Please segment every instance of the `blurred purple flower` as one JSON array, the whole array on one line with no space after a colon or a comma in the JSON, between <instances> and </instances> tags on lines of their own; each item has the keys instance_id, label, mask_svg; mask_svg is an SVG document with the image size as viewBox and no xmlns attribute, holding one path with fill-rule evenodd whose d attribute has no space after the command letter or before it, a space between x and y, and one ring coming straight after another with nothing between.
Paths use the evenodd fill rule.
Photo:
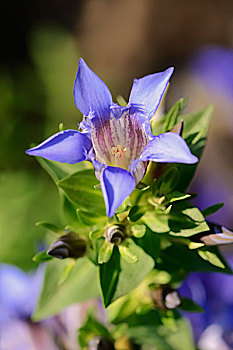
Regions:
<instances>
[{"instance_id":1,"label":"blurred purple flower","mask_svg":"<svg viewBox=\"0 0 233 350\"><path fill-rule=\"evenodd\" d=\"M36 273L29 273L27 274L21 270L17 267L12 265L2 264L0 266L0 286L1 284L0 293L0 325L11 319L29 319L35 308L39 295L43 277L43 273L42 269L38 269Z\"/></svg>"},{"instance_id":2,"label":"blurred purple flower","mask_svg":"<svg viewBox=\"0 0 233 350\"><path fill-rule=\"evenodd\" d=\"M179 289L180 295L190 298L203 307L205 313L194 313L182 312L191 322L196 342L198 343L200 339L203 344L206 342L205 337L209 337L212 328L209 327L215 325L218 329L218 335L221 335L222 340L230 350L233 346L233 297L232 299L233 291L233 276L220 273L211 273L204 272L200 273L191 273L186 279ZM213 347L210 349L218 349L217 347ZM204 333L208 328L210 331ZM201 349L205 349L204 345Z\"/></svg>"},{"instance_id":3,"label":"blurred purple flower","mask_svg":"<svg viewBox=\"0 0 233 350\"><path fill-rule=\"evenodd\" d=\"M205 83L209 89L216 91L218 93L226 94L232 101L233 97L233 50L225 48L214 46L210 46L200 50L199 51L190 62L191 71Z\"/></svg>"},{"instance_id":4,"label":"blurred purple flower","mask_svg":"<svg viewBox=\"0 0 233 350\"><path fill-rule=\"evenodd\" d=\"M61 328L54 318L42 323L33 323L31 320L31 316L35 308L38 299L43 278L43 268L39 268L35 273L25 273L17 267L12 265L2 264L0 266L0 317L1 339L1 350L59 350L54 340L53 333L61 334Z\"/></svg>"},{"instance_id":5,"label":"blurred purple flower","mask_svg":"<svg viewBox=\"0 0 233 350\"><path fill-rule=\"evenodd\" d=\"M146 76L140 79L135 79L132 88L127 108L113 103L111 93L105 84L86 64L81 58L74 87L74 98L76 106L84 114L84 119L80 125L82 132L74 130L65 130L54 135L39 145L27 151L28 155L39 156L51 160L73 164L81 161L88 160L92 162L95 168L97 176L100 180L108 217L112 217L116 210L131 193L137 184L143 177L146 169L147 161L162 162L174 162L192 164L198 160L190 151L184 140L177 134L168 132L157 136L152 135L151 131L150 120L157 110L174 69L169 67L166 71Z\"/></svg>"}]
</instances>

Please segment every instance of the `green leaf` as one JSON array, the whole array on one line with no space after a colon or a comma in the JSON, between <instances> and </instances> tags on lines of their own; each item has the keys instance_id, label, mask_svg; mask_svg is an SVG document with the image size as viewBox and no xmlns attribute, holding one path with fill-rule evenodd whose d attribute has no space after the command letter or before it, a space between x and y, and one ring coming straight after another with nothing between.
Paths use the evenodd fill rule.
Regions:
<instances>
[{"instance_id":1,"label":"green leaf","mask_svg":"<svg viewBox=\"0 0 233 350\"><path fill-rule=\"evenodd\" d=\"M138 260L138 258L134 251L135 245L131 243L133 242L130 238L128 239L118 246L121 257L127 262L130 263L136 263Z\"/></svg>"},{"instance_id":2,"label":"green leaf","mask_svg":"<svg viewBox=\"0 0 233 350\"><path fill-rule=\"evenodd\" d=\"M100 266L100 284L101 286L103 299L105 307L109 305L115 300L124 295L136 287L151 270L153 269L154 263L153 259L147 254L138 246L132 241L131 244L131 248L133 245L133 250L138 257L138 261L133 264L127 262L123 259L120 256L118 249L115 247L111 258L107 263Z\"/></svg>"},{"instance_id":3,"label":"green leaf","mask_svg":"<svg viewBox=\"0 0 233 350\"><path fill-rule=\"evenodd\" d=\"M149 255L153 258L156 263L156 261L159 255L160 249L160 238L152 232L147 228L146 233L142 238L137 239L137 244Z\"/></svg>"},{"instance_id":4,"label":"green leaf","mask_svg":"<svg viewBox=\"0 0 233 350\"><path fill-rule=\"evenodd\" d=\"M98 257L98 263L100 264L107 263L111 257L113 251L114 245L105 240L101 248L100 249Z\"/></svg>"},{"instance_id":5,"label":"green leaf","mask_svg":"<svg viewBox=\"0 0 233 350\"><path fill-rule=\"evenodd\" d=\"M84 170L86 166L86 163L84 162L79 163L75 164L62 163L45 159L44 158L36 157L37 160L42 167L51 177L55 183L60 180L72 174L72 173Z\"/></svg>"},{"instance_id":6,"label":"green leaf","mask_svg":"<svg viewBox=\"0 0 233 350\"><path fill-rule=\"evenodd\" d=\"M131 228L132 233L134 237L138 238L142 238L145 235L146 231L146 227L147 226L143 225L135 224L137 225L133 225Z\"/></svg>"},{"instance_id":7,"label":"green leaf","mask_svg":"<svg viewBox=\"0 0 233 350\"><path fill-rule=\"evenodd\" d=\"M154 194L158 193L158 196L162 196L167 194L174 190L176 187L178 183L180 178L180 174L177 168L173 167L169 169L165 173L159 180L155 180L153 183L152 188L152 193Z\"/></svg>"},{"instance_id":8,"label":"green leaf","mask_svg":"<svg viewBox=\"0 0 233 350\"><path fill-rule=\"evenodd\" d=\"M147 225L150 229L152 231L158 233L168 233L170 232L170 228L168 222L168 216L166 215L161 214L157 214L156 211L149 211L145 213L145 214L142 218L142 220L146 226Z\"/></svg>"},{"instance_id":9,"label":"green leaf","mask_svg":"<svg viewBox=\"0 0 233 350\"><path fill-rule=\"evenodd\" d=\"M165 132L169 131L174 127L178 120L178 117L182 111L185 107L187 103L188 102L184 99L182 97L179 101L178 100L169 111L165 117L164 127L163 128L163 132Z\"/></svg>"},{"instance_id":10,"label":"green leaf","mask_svg":"<svg viewBox=\"0 0 233 350\"><path fill-rule=\"evenodd\" d=\"M219 204L215 204L211 206L210 206L207 208L203 210L202 211L203 216L206 217L207 217L213 214L218 211L218 210L224 206L224 203L217 203Z\"/></svg>"},{"instance_id":11,"label":"green leaf","mask_svg":"<svg viewBox=\"0 0 233 350\"><path fill-rule=\"evenodd\" d=\"M142 216L142 220L153 232L162 233L168 233L171 235L187 237L191 236L197 233L204 232L210 230L202 214L199 209L193 206L187 201L183 201L181 202L175 202L169 214L159 214L154 211L147 211L143 217Z\"/></svg>"},{"instance_id":12,"label":"green leaf","mask_svg":"<svg viewBox=\"0 0 233 350\"><path fill-rule=\"evenodd\" d=\"M69 176L74 173L79 171L83 171L84 169L89 168L89 164L87 162L83 162L75 164L62 163L48 160L40 157L36 157L37 160L44 169L51 177L55 183ZM76 207L68 199L64 194L65 193L60 193L61 197L62 209L62 213L64 217L66 223L69 228L75 231L80 232L80 227L86 226L81 222L77 216L76 211Z\"/></svg>"},{"instance_id":13,"label":"green leaf","mask_svg":"<svg viewBox=\"0 0 233 350\"><path fill-rule=\"evenodd\" d=\"M90 260L94 265L99 266L98 259L99 252L103 244L104 240L104 239L102 236L101 238L92 240L90 243L90 246L88 250L87 251L87 255Z\"/></svg>"},{"instance_id":14,"label":"green leaf","mask_svg":"<svg viewBox=\"0 0 233 350\"><path fill-rule=\"evenodd\" d=\"M76 211L77 216L82 223L87 226L99 227L103 230L104 227L108 220L107 216L100 216L90 215L90 213L78 208Z\"/></svg>"},{"instance_id":15,"label":"green leaf","mask_svg":"<svg viewBox=\"0 0 233 350\"><path fill-rule=\"evenodd\" d=\"M39 221L41 222L37 222L36 225L37 226L41 226L48 229L49 230L59 234L63 232L64 230L60 228L55 225L44 221Z\"/></svg>"},{"instance_id":16,"label":"green leaf","mask_svg":"<svg viewBox=\"0 0 233 350\"><path fill-rule=\"evenodd\" d=\"M183 200L191 197L191 195L190 194L186 194L178 191L174 191L172 192L167 195L166 194L166 198L169 202L170 203L174 203L172 202Z\"/></svg>"},{"instance_id":17,"label":"green leaf","mask_svg":"<svg viewBox=\"0 0 233 350\"><path fill-rule=\"evenodd\" d=\"M195 348L189 326L187 322L184 319L180 318L175 320L176 330L172 331L164 325L152 326L154 325L142 325L134 327L128 329L127 334L136 344L141 345L147 349L166 350L195 350Z\"/></svg>"},{"instance_id":18,"label":"green leaf","mask_svg":"<svg viewBox=\"0 0 233 350\"><path fill-rule=\"evenodd\" d=\"M32 257L32 260L36 262L45 262L51 260L52 258L51 256L47 255L46 250L44 251L39 252Z\"/></svg>"},{"instance_id":19,"label":"green leaf","mask_svg":"<svg viewBox=\"0 0 233 350\"><path fill-rule=\"evenodd\" d=\"M184 127L182 136L185 140L190 148L191 152L195 155L200 159L202 153L205 146L210 120L213 112L213 106L209 106L203 110L197 113L182 116L178 118L179 122L182 118L184 121ZM180 181L178 185L179 190L185 192L186 189L194 175L197 165L197 164L190 165L184 164L176 165L180 172Z\"/></svg>"},{"instance_id":20,"label":"green leaf","mask_svg":"<svg viewBox=\"0 0 233 350\"><path fill-rule=\"evenodd\" d=\"M173 244L165 249L161 250L159 258L157 262L157 268L166 271L171 274L174 278L179 275L180 272L185 274L189 272L196 271L211 271L229 273L231 274L232 272L228 265L220 255L215 247L211 247L211 251L217 255L224 267L221 267L213 264L207 260L205 260L199 255L197 250L190 250L186 245L180 244L173 242Z\"/></svg>"},{"instance_id":21,"label":"green leaf","mask_svg":"<svg viewBox=\"0 0 233 350\"><path fill-rule=\"evenodd\" d=\"M61 202L62 214L64 215L64 219L68 228L77 232L80 233L80 229L85 228L86 226L77 214L75 206L71 202L65 195L64 193L61 193Z\"/></svg>"},{"instance_id":22,"label":"green leaf","mask_svg":"<svg viewBox=\"0 0 233 350\"><path fill-rule=\"evenodd\" d=\"M37 308L33 316L33 321L38 321L57 314L69 305L99 296L100 292L99 291L97 273L97 268L85 257L77 260L73 269L65 281L61 284L59 284L60 279L66 265L66 261L54 259L48 263L45 275L44 283Z\"/></svg>"},{"instance_id":23,"label":"green leaf","mask_svg":"<svg viewBox=\"0 0 233 350\"><path fill-rule=\"evenodd\" d=\"M68 261L67 261L65 266L64 267L64 268L61 273L58 283L60 285L64 283L67 279L70 274L75 266L75 260L73 259L68 259Z\"/></svg>"},{"instance_id":24,"label":"green leaf","mask_svg":"<svg viewBox=\"0 0 233 350\"><path fill-rule=\"evenodd\" d=\"M192 300L191 299L182 297L181 299L181 303L178 307L179 309L190 312L204 312L204 310L197 304Z\"/></svg>"},{"instance_id":25,"label":"green leaf","mask_svg":"<svg viewBox=\"0 0 233 350\"><path fill-rule=\"evenodd\" d=\"M145 211L144 210L141 206L133 206L130 211L129 213L129 217L132 222L136 222L137 221L143 216Z\"/></svg>"},{"instance_id":26,"label":"green leaf","mask_svg":"<svg viewBox=\"0 0 233 350\"><path fill-rule=\"evenodd\" d=\"M95 229L97 230L90 231L89 236L89 238L93 240L97 239L101 237L103 237L104 233L104 230L102 229Z\"/></svg>"},{"instance_id":27,"label":"green leaf","mask_svg":"<svg viewBox=\"0 0 233 350\"><path fill-rule=\"evenodd\" d=\"M101 191L94 188L94 187L98 182L94 174L94 170L90 169L91 170L85 170L77 172L65 178L57 183L57 184L64 192L68 198L70 200L79 208L85 210L83 211L91 212L96 215L104 216L106 215L106 211L104 203L103 196Z\"/></svg>"},{"instance_id":28,"label":"green leaf","mask_svg":"<svg viewBox=\"0 0 233 350\"><path fill-rule=\"evenodd\" d=\"M226 271L230 273L232 272L225 260L220 253L217 247L204 247L202 248L201 248L197 251L200 257L211 264L219 268L225 270L227 267L228 271ZM224 270L223 272L225 272Z\"/></svg>"},{"instance_id":29,"label":"green leaf","mask_svg":"<svg viewBox=\"0 0 233 350\"><path fill-rule=\"evenodd\" d=\"M189 246L188 244L189 249L193 250L191 249L197 249L201 247L203 247L206 245L204 243L194 242L190 241Z\"/></svg>"}]
</instances>

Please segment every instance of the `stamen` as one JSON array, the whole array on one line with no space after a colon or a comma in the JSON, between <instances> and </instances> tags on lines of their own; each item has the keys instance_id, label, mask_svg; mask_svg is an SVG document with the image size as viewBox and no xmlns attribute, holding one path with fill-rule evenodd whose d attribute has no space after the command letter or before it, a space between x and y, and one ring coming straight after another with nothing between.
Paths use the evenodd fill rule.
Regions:
<instances>
[{"instance_id":1,"label":"stamen","mask_svg":"<svg viewBox=\"0 0 233 350\"><path fill-rule=\"evenodd\" d=\"M127 148L123 148L121 147L123 146L119 145L116 147L112 147L112 153L115 157L116 158L122 158L124 157L127 150Z\"/></svg>"}]
</instances>

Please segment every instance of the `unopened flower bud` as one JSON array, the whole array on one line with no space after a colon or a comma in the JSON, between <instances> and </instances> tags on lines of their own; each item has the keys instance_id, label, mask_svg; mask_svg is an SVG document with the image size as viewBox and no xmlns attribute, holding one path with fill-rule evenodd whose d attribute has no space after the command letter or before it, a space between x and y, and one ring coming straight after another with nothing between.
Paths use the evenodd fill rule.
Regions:
<instances>
[{"instance_id":1,"label":"unopened flower bud","mask_svg":"<svg viewBox=\"0 0 233 350\"><path fill-rule=\"evenodd\" d=\"M60 237L51 245L47 251L47 254L51 256L59 259L72 258L78 258L84 256L84 255L86 251L86 241L75 233L74 232L70 232Z\"/></svg>"},{"instance_id":2,"label":"unopened flower bud","mask_svg":"<svg viewBox=\"0 0 233 350\"><path fill-rule=\"evenodd\" d=\"M113 225L106 230L105 234L105 238L108 242L113 244L115 245L119 245L126 237L125 231L123 227L124 226L117 225Z\"/></svg>"},{"instance_id":3,"label":"unopened flower bud","mask_svg":"<svg viewBox=\"0 0 233 350\"><path fill-rule=\"evenodd\" d=\"M218 225L210 222L208 222L208 227L209 225L210 230L193 236L192 238L191 236L193 242L199 242L203 243L207 246L220 245L225 244L229 244L233 243L233 231L223 226Z\"/></svg>"},{"instance_id":4,"label":"unopened flower bud","mask_svg":"<svg viewBox=\"0 0 233 350\"><path fill-rule=\"evenodd\" d=\"M88 344L88 350L115 350L114 344L109 340L106 339L102 337L98 337L91 339L89 343Z\"/></svg>"},{"instance_id":5,"label":"unopened flower bud","mask_svg":"<svg viewBox=\"0 0 233 350\"><path fill-rule=\"evenodd\" d=\"M180 305L181 303L181 301L178 292L173 290L167 289L168 288L163 289L162 287L159 287L151 290L151 296L156 307L162 310L169 309L173 309Z\"/></svg>"}]
</instances>

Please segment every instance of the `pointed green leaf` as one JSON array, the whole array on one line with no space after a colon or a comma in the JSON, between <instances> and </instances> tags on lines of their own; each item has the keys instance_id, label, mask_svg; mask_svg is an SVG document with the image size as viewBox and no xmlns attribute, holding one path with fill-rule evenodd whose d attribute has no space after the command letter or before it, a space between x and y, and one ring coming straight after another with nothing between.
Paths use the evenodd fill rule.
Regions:
<instances>
[{"instance_id":1,"label":"pointed green leaf","mask_svg":"<svg viewBox=\"0 0 233 350\"><path fill-rule=\"evenodd\" d=\"M175 320L176 331L172 331L164 325L159 325L147 324L135 326L128 329L127 334L137 345L142 345L143 349L147 349L170 350L195 350L195 346L192 337L188 323L183 318L179 318Z\"/></svg>"},{"instance_id":2,"label":"pointed green leaf","mask_svg":"<svg viewBox=\"0 0 233 350\"><path fill-rule=\"evenodd\" d=\"M121 256L126 262L131 263L136 263L138 260L138 258L134 251L134 249L135 245L133 244L131 239L127 239L127 240L123 242L123 243L119 245L119 251Z\"/></svg>"},{"instance_id":3,"label":"pointed green leaf","mask_svg":"<svg viewBox=\"0 0 233 350\"><path fill-rule=\"evenodd\" d=\"M60 228L53 224L47 222L41 221L39 222L38 223L37 221L36 226L41 226L48 229L49 230L59 234L63 232L64 230Z\"/></svg>"},{"instance_id":4,"label":"pointed green leaf","mask_svg":"<svg viewBox=\"0 0 233 350\"><path fill-rule=\"evenodd\" d=\"M45 262L51 260L52 258L51 256L47 255L46 250L44 251L39 252L32 257L32 260L36 262Z\"/></svg>"},{"instance_id":5,"label":"pointed green leaf","mask_svg":"<svg viewBox=\"0 0 233 350\"><path fill-rule=\"evenodd\" d=\"M160 253L159 261L157 261L157 268L168 272L175 278L183 271L184 275L188 272L195 271L211 271L228 273L232 274L231 270L225 261L220 255L215 247L211 247L210 251L216 254L219 260L221 261L220 266L213 264L207 260L205 260L199 255L197 250L190 250L187 246L182 244L178 244L173 242L173 244L165 249L161 250ZM224 265L222 268L222 264Z\"/></svg>"},{"instance_id":6,"label":"pointed green leaf","mask_svg":"<svg viewBox=\"0 0 233 350\"><path fill-rule=\"evenodd\" d=\"M225 269L225 262L223 258L219 253L216 248L217 247L209 247L207 248L199 249L197 252L201 258L207 261L211 264L222 269Z\"/></svg>"},{"instance_id":7,"label":"pointed green leaf","mask_svg":"<svg viewBox=\"0 0 233 350\"><path fill-rule=\"evenodd\" d=\"M153 259L147 254L138 246L132 241L131 244L135 246L133 249L139 260L133 264L127 262L121 258L119 253L118 248L115 247L111 258L106 264L100 265L100 284L101 286L103 299L105 307L109 305L115 300L124 295L136 287L151 270L153 269L154 263Z\"/></svg>"},{"instance_id":8,"label":"pointed green leaf","mask_svg":"<svg viewBox=\"0 0 233 350\"><path fill-rule=\"evenodd\" d=\"M113 251L114 245L105 240L101 248L100 249L98 256L98 263L100 264L107 263L111 257Z\"/></svg>"},{"instance_id":9,"label":"pointed green leaf","mask_svg":"<svg viewBox=\"0 0 233 350\"><path fill-rule=\"evenodd\" d=\"M139 206L133 206L130 211L129 213L129 217L132 222L136 222L137 221L143 216L145 211L144 211L143 207Z\"/></svg>"},{"instance_id":10,"label":"pointed green leaf","mask_svg":"<svg viewBox=\"0 0 233 350\"><path fill-rule=\"evenodd\" d=\"M143 237L144 236L146 232L146 228L145 225L141 225L137 224L135 226L134 224L131 228L132 233L134 237L139 238Z\"/></svg>"},{"instance_id":11,"label":"pointed green leaf","mask_svg":"<svg viewBox=\"0 0 233 350\"><path fill-rule=\"evenodd\" d=\"M77 260L74 267L71 272L63 283L59 284L62 272L66 264L66 261L54 259L48 263L45 275L44 283L37 308L33 316L33 321L38 321L57 314L66 307L74 303L80 302L88 299L98 297L100 292L99 291L97 273L97 268L85 257Z\"/></svg>"},{"instance_id":12,"label":"pointed green leaf","mask_svg":"<svg viewBox=\"0 0 233 350\"><path fill-rule=\"evenodd\" d=\"M208 128L213 111L213 106L210 106L205 109L197 113L182 116L177 119L179 120L184 119L184 127L182 136L185 140L190 148L191 152L195 155L200 159L201 156L204 149L208 132ZM190 165L184 164L180 164L175 166L177 166L180 172L180 181L177 188L181 191L185 191L191 180L194 175L197 165L197 164Z\"/></svg>"},{"instance_id":13,"label":"pointed green leaf","mask_svg":"<svg viewBox=\"0 0 233 350\"><path fill-rule=\"evenodd\" d=\"M215 204L211 206L210 206L207 208L203 210L202 211L203 216L206 217L207 217L213 214L223 207L224 205L224 203L217 203L219 204Z\"/></svg>"},{"instance_id":14,"label":"pointed green leaf","mask_svg":"<svg viewBox=\"0 0 233 350\"><path fill-rule=\"evenodd\" d=\"M204 232L210 230L202 214L199 209L193 206L187 201L178 201L174 203L174 204L169 214L165 215L156 213L156 211L149 211L142 217L142 221L154 232L161 233L168 233L172 235L188 237L193 235L197 233Z\"/></svg>"},{"instance_id":15,"label":"pointed green leaf","mask_svg":"<svg viewBox=\"0 0 233 350\"><path fill-rule=\"evenodd\" d=\"M166 199L171 203L177 201L183 200L191 197L191 195L190 194L186 194L178 191L174 191L170 193L166 196Z\"/></svg>"},{"instance_id":16,"label":"pointed green leaf","mask_svg":"<svg viewBox=\"0 0 233 350\"><path fill-rule=\"evenodd\" d=\"M204 312L204 310L196 303L192 300L191 299L182 297L181 299L181 303L178 307L179 309L190 312Z\"/></svg>"},{"instance_id":17,"label":"pointed green leaf","mask_svg":"<svg viewBox=\"0 0 233 350\"><path fill-rule=\"evenodd\" d=\"M147 228L146 233L142 238L137 239L137 243L143 250L145 252L153 258L155 262L156 262L159 255L161 239Z\"/></svg>"},{"instance_id":18,"label":"pointed green leaf","mask_svg":"<svg viewBox=\"0 0 233 350\"><path fill-rule=\"evenodd\" d=\"M62 204L61 206L63 210L62 209L63 216L64 214L64 219L66 223L66 228L70 230L72 230L78 233L79 234L87 236L89 234L90 228L82 219L82 218L79 212L71 202L65 195L64 193L61 193L61 198Z\"/></svg>"},{"instance_id":19,"label":"pointed green leaf","mask_svg":"<svg viewBox=\"0 0 233 350\"><path fill-rule=\"evenodd\" d=\"M103 237L104 233L104 232L103 228L102 230L100 229L96 229L98 230L90 231L89 236L90 239L94 240L98 238Z\"/></svg>"},{"instance_id":20,"label":"pointed green leaf","mask_svg":"<svg viewBox=\"0 0 233 350\"><path fill-rule=\"evenodd\" d=\"M173 167L169 169L165 173L159 180L155 180L153 183L152 188L152 193L156 195L161 196L165 195L169 193L175 189L178 183L180 178L180 174L177 168L175 167Z\"/></svg>"},{"instance_id":21,"label":"pointed green leaf","mask_svg":"<svg viewBox=\"0 0 233 350\"><path fill-rule=\"evenodd\" d=\"M188 248L192 250L193 249L197 249L201 247L203 247L206 245L204 243L194 242L191 241L188 246L190 247Z\"/></svg>"},{"instance_id":22,"label":"pointed green leaf","mask_svg":"<svg viewBox=\"0 0 233 350\"><path fill-rule=\"evenodd\" d=\"M187 102L185 99L181 98L180 100L175 103L175 104L169 111L165 117L164 127L163 128L163 132L166 132L171 130L175 125L177 123L178 117L182 111L185 107L187 103Z\"/></svg>"},{"instance_id":23,"label":"pointed green leaf","mask_svg":"<svg viewBox=\"0 0 233 350\"><path fill-rule=\"evenodd\" d=\"M70 201L71 200L79 209L83 209L84 211L91 212L95 215L106 216L106 211L104 203L103 196L101 190L94 189L94 187L98 182L94 174L94 170L90 169L91 170L85 170L77 172L59 181L57 184L64 192Z\"/></svg>"},{"instance_id":24,"label":"pointed green leaf","mask_svg":"<svg viewBox=\"0 0 233 350\"><path fill-rule=\"evenodd\" d=\"M36 157L37 160L42 167L51 177L55 183L60 180L75 172L81 171L85 169L86 165L86 163L85 162L74 164L62 163L45 159L44 158Z\"/></svg>"},{"instance_id":25,"label":"pointed green leaf","mask_svg":"<svg viewBox=\"0 0 233 350\"><path fill-rule=\"evenodd\" d=\"M60 285L65 282L68 277L72 271L75 266L75 260L71 259L70 259L66 262L66 266L65 264L64 268L61 273L58 283Z\"/></svg>"}]
</instances>

